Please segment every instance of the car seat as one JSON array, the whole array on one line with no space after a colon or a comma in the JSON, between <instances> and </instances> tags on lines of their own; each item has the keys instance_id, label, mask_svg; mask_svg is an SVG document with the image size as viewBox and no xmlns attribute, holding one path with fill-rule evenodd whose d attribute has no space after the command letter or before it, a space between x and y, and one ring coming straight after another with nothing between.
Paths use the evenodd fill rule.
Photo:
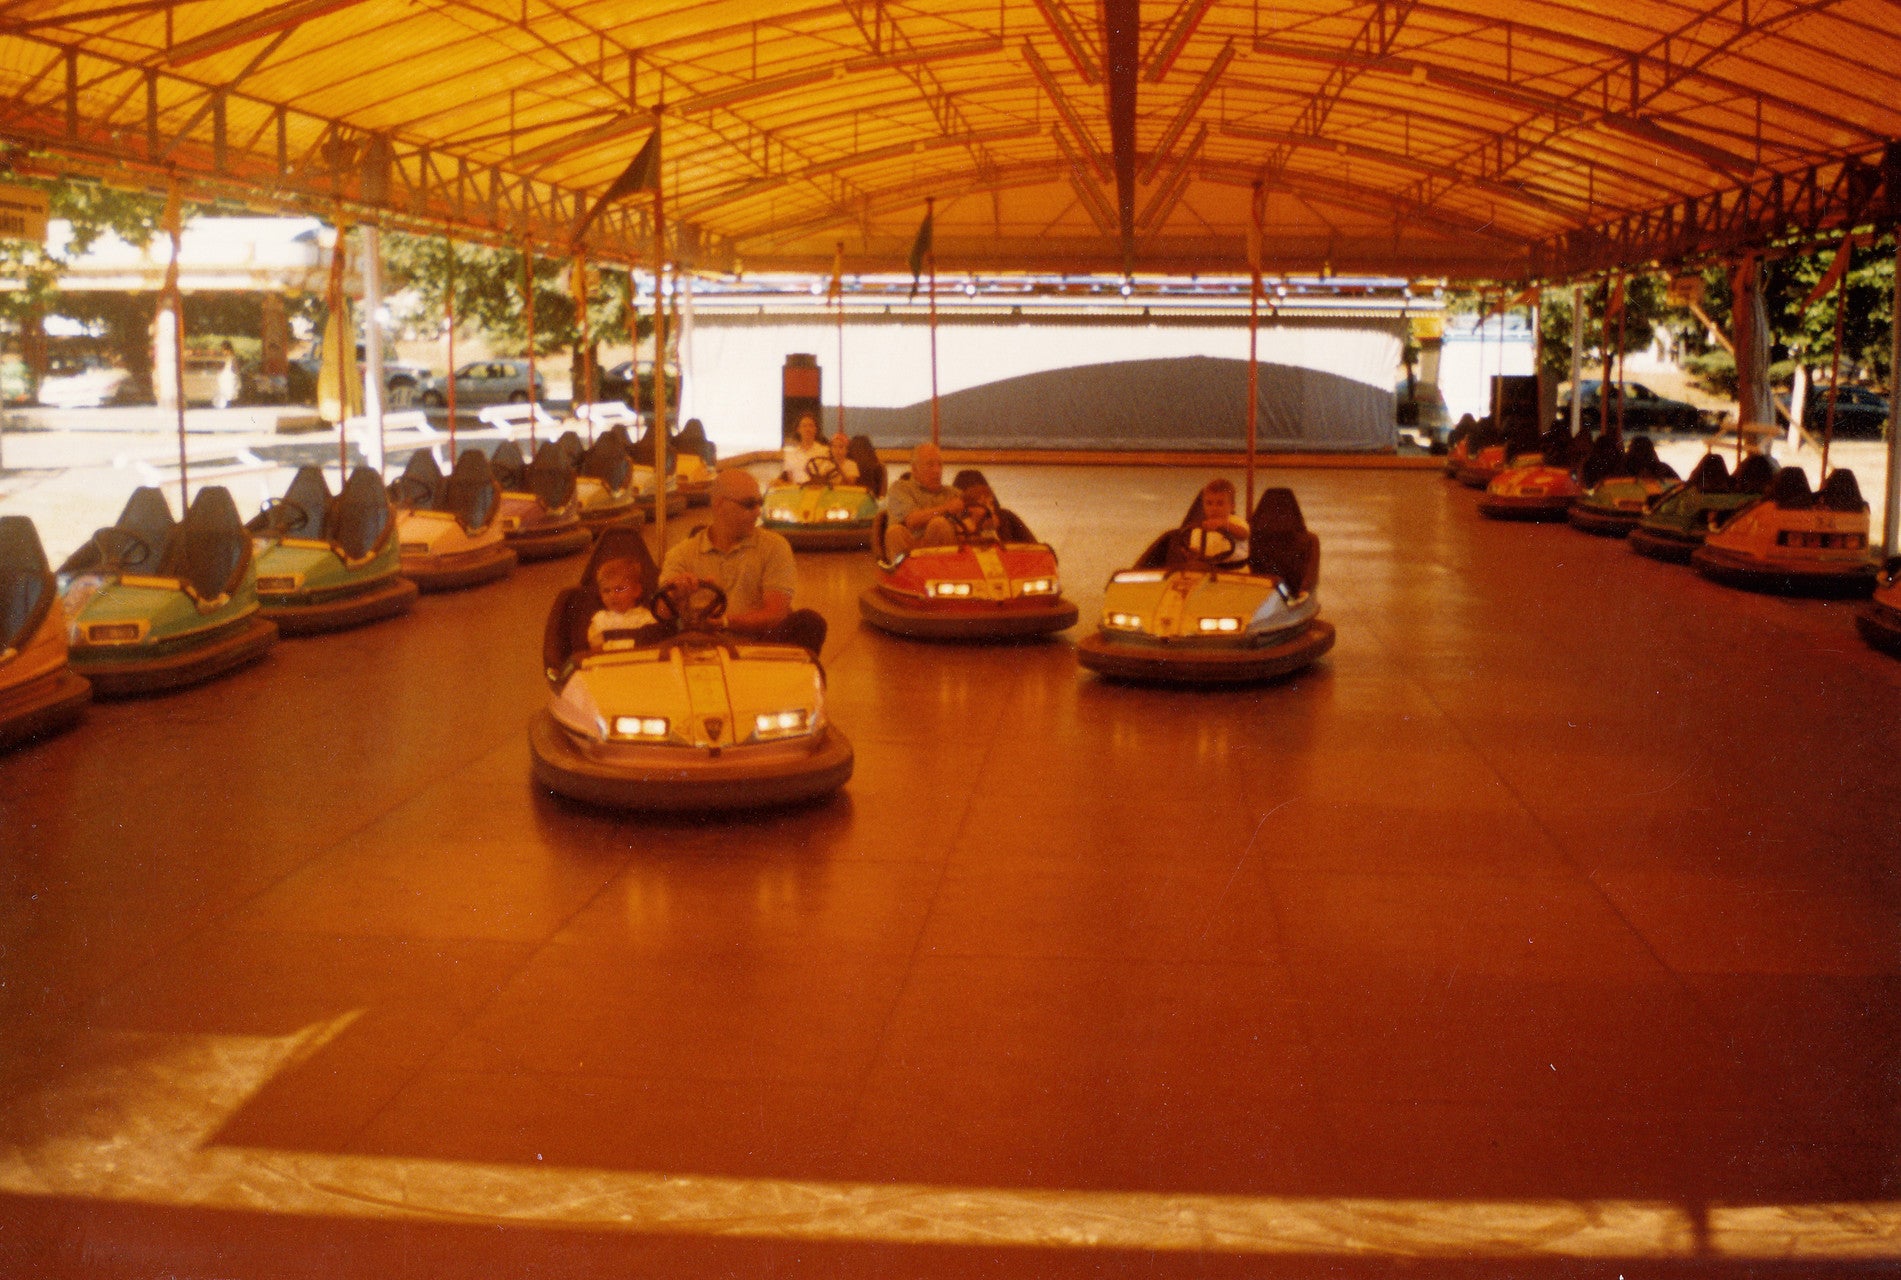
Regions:
<instances>
[{"instance_id":1,"label":"car seat","mask_svg":"<svg viewBox=\"0 0 1901 1280\"><path fill-rule=\"evenodd\" d=\"M253 533L275 533L282 537L315 540L324 539L331 497L321 469L313 465L299 468L282 498L282 515L277 504L268 504L245 527Z\"/></svg>"},{"instance_id":2,"label":"car seat","mask_svg":"<svg viewBox=\"0 0 1901 1280\"><path fill-rule=\"evenodd\" d=\"M876 497L882 498L885 494L887 481L885 468L870 438L864 434L849 438L847 456L859 467L859 483L865 486Z\"/></svg>"},{"instance_id":3,"label":"car seat","mask_svg":"<svg viewBox=\"0 0 1901 1280\"><path fill-rule=\"evenodd\" d=\"M29 641L44 622L57 598L57 589L34 524L25 516L0 516L0 651L17 650Z\"/></svg>"},{"instance_id":4,"label":"car seat","mask_svg":"<svg viewBox=\"0 0 1901 1280\"><path fill-rule=\"evenodd\" d=\"M331 517L325 535L347 560L359 561L381 548L393 532L394 523L388 497L375 471L367 467L357 467L351 474L337 500L331 504Z\"/></svg>"},{"instance_id":5,"label":"car seat","mask_svg":"<svg viewBox=\"0 0 1901 1280\"><path fill-rule=\"evenodd\" d=\"M1254 574L1276 576L1296 594L1308 593L1317 585L1320 553L1319 538L1307 528L1296 497L1290 488L1276 487L1263 492L1250 519L1249 568Z\"/></svg>"},{"instance_id":6,"label":"car seat","mask_svg":"<svg viewBox=\"0 0 1901 1280\"><path fill-rule=\"evenodd\" d=\"M1771 483L1768 496L1778 508L1789 510L1803 510L1812 508L1816 503L1805 472L1800 467L1787 467L1778 472Z\"/></svg>"},{"instance_id":7,"label":"car seat","mask_svg":"<svg viewBox=\"0 0 1901 1280\"><path fill-rule=\"evenodd\" d=\"M709 469L715 465L717 454L716 448L705 436L703 423L697 418L690 418L670 442L674 452L695 454Z\"/></svg>"},{"instance_id":8,"label":"car seat","mask_svg":"<svg viewBox=\"0 0 1901 1280\"><path fill-rule=\"evenodd\" d=\"M487 528L493 520L499 504L500 487L496 482L487 457L477 449L471 448L462 452L448 481L437 509L453 514L466 531L473 533Z\"/></svg>"},{"instance_id":9,"label":"car seat","mask_svg":"<svg viewBox=\"0 0 1901 1280\"><path fill-rule=\"evenodd\" d=\"M160 575L178 578L191 595L202 601L227 597L238 589L251 562L252 543L227 488L209 485L198 493L185 517L174 529L159 568Z\"/></svg>"},{"instance_id":10,"label":"car seat","mask_svg":"<svg viewBox=\"0 0 1901 1280\"><path fill-rule=\"evenodd\" d=\"M1851 469L1839 468L1830 473L1819 492L1819 503L1828 510L1835 512L1854 513L1868 510L1868 505L1863 499L1855 476Z\"/></svg>"},{"instance_id":11,"label":"car seat","mask_svg":"<svg viewBox=\"0 0 1901 1280\"><path fill-rule=\"evenodd\" d=\"M1631 475L1629 456L1611 433L1603 433L1590 443L1589 449L1580 466L1580 480L1586 489L1594 487L1608 477Z\"/></svg>"},{"instance_id":12,"label":"car seat","mask_svg":"<svg viewBox=\"0 0 1901 1280\"><path fill-rule=\"evenodd\" d=\"M581 474L600 481L610 490L620 490L628 485L631 473L632 461L626 445L625 432L617 428L601 435L583 454L579 469Z\"/></svg>"},{"instance_id":13,"label":"car seat","mask_svg":"<svg viewBox=\"0 0 1901 1280\"><path fill-rule=\"evenodd\" d=\"M418 450L409 457L399 478L390 487L391 498L400 505L419 510L437 509L444 489L444 477L432 453L428 450Z\"/></svg>"},{"instance_id":14,"label":"car seat","mask_svg":"<svg viewBox=\"0 0 1901 1280\"><path fill-rule=\"evenodd\" d=\"M531 493L549 510L564 509L573 499L576 487L575 472L566 452L554 442L546 442L538 449L523 478L525 490Z\"/></svg>"},{"instance_id":15,"label":"car seat","mask_svg":"<svg viewBox=\"0 0 1901 1280\"><path fill-rule=\"evenodd\" d=\"M115 542L103 530L69 557L59 570L62 575L88 573L155 572L176 526L165 497L157 488L143 486L134 490L114 525L108 528L137 535L143 546L128 540Z\"/></svg>"},{"instance_id":16,"label":"car seat","mask_svg":"<svg viewBox=\"0 0 1901 1280\"><path fill-rule=\"evenodd\" d=\"M526 488L525 475L527 466L519 446L512 440L505 440L496 446L489 460L489 465L494 478L506 492L524 492Z\"/></svg>"},{"instance_id":17,"label":"car seat","mask_svg":"<svg viewBox=\"0 0 1901 1280\"><path fill-rule=\"evenodd\" d=\"M1707 494L1730 492L1730 478L1727 465L1720 455L1713 453L1706 453L1693 469L1686 481L1687 486Z\"/></svg>"},{"instance_id":18,"label":"car seat","mask_svg":"<svg viewBox=\"0 0 1901 1280\"><path fill-rule=\"evenodd\" d=\"M551 607L544 630L544 667L551 677L557 676L575 654L588 651L588 630L593 616L603 608L598 585L599 566L613 559L631 559L639 568L644 600L650 603L659 587L659 572L639 530L615 527L604 530L595 545L577 585L560 591Z\"/></svg>"},{"instance_id":19,"label":"car seat","mask_svg":"<svg viewBox=\"0 0 1901 1280\"><path fill-rule=\"evenodd\" d=\"M1624 463L1626 473L1636 478L1666 481L1673 481L1679 478L1675 470L1659 458L1654 443L1650 437L1641 434L1632 439L1626 451Z\"/></svg>"},{"instance_id":20,"label":"car seat","mask_svg":"<svg viewBox=\"0 0 1901 1280\"><path fill-rule=\"evenodd\" d=\"M1744 459L1731 479L1731 487L1734 492L1766 494L1773 482L1779 466L1770 458L1762 454L1752 454Z\"/></svg>"}]
</instances>

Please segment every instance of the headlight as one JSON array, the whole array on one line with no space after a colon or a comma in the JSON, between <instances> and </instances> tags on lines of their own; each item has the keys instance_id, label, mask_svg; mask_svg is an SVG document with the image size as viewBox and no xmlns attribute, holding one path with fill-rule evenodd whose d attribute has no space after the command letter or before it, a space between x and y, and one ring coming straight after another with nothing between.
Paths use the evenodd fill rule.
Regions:
<instances>
[{"instance_id":1,"label":"headlight","mask_svg":"<svg viewBox=\"0 0 1901 1280\"><path fill-rule=\"evenodd\" d=\"M1143 620L1140 615L1118 612L1110 612L1105 619L1105 625L1111 628L1129 630L1141 630L1143 625Z\"/></svg>"},{"instance_id":2,"label":"headlight","mask_svg":"<svg viewBox=\"0 0 1901 1280\"><path fill-rule=\"evenodd\" d=\"M1056 579L1046 577L1026 580L1020 583L1018 589L1020 594L1026 596L1033 596L1053 595L1058 593L1058 587Z\"/></svg>"},{"instance_id":3,"label":"headlight","mask_svg":"<svg viewBox=\"0 0 1901 1280\"><path fill-rule=\"evenodd\" d=\"M802 708L777 712L762 713L755 716L755 737L759 739L772 739L796 736L809 731L810 719L808 712Z\"/></svg>"},{"instance_id":4,"label":"headlight","mask_svg":"<svg viewBox=\"0 0 1901 1280\"><path fill-rule=\"evenodd\" d=\"M972 595L971 583L966 582L951 582L929 581L926 588L929 595L938 598L966 598Z\"/></svg>"},{"instance_id":5,"label":"headlight","mask_svg":"<svg viewBox=\"0 0 1901 1280\"><path fill-rule=\"evenodd\" d=\"M668 735L670 726L668 718L663 717L619 716L612 721L612 737L624 740L664 740Z\"/></svg>"},{"instance_id":6,"label":"headlight","mask_svg":"<svg viewBox=\"0 0 1901 1280\"><path fill-rule=\"evenodd\" d=\"M1164 571L1156 570L1129 570L1115 573L1110 581L1117 583L1154 583L1163 581L1166 575Z\"/></svg>"},{"instance_id":7,"label":"headlight","mask_svg":"<svg viewBox=\"0 0 1901 1280\"><path fill-rule=\"evenodd\" d=\"M1240 617L1204 617L1198 620L1199 630L1204 633L1235 633L1242 629L1243 621Z\"/></svg>"},{"instance_id":8,"label":"headlight","mask_svg":"<svg viewBox=\"0 0 1901 1280\"><path fill-rule=\"evenodd\" d=\"M848 521L852 519L855 513L847 508L830 508L825 513L825 519L832 521Z\"/></svg>"}]
</instances>

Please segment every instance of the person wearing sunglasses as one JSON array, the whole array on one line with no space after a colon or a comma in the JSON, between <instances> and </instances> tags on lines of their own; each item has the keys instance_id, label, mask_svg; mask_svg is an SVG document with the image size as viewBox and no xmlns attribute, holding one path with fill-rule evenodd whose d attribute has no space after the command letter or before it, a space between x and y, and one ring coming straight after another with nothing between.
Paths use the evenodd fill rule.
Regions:
<instances>
[{"instance_id":1,"label":"person wearing sunglasses","mask_svg":"<svg viewBox=\"0 0 1901 1280\"><path fill-rule=\"evenodd\" d=\"M723 625L726 629L764 642L798 644L818 656L828 625L816 611L791 607L797 579L792 547L782 535L756 526L763 499L756 478L741 469L721 470L711 486L711 523L675 545L666 555L661 571L662 587L718 586L728 600Z\"/></svg>"}]
</instances>

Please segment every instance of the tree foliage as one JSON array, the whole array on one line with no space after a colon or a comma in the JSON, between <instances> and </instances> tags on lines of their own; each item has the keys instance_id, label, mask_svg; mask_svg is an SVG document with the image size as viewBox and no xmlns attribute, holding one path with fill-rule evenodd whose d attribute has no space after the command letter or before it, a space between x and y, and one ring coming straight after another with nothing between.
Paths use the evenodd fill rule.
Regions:
<instances>
[{"instance_id":1,"label":"tree foliage","mask_svg":"<svg viewBox=\"0 0 1901 1280\"><path fill-rule=\"evenodd\" d=\"M520 353L527 350L527 311L524 300L522 255L518 250L452 242L445 238L396 232L383 236L384 267L390 289L412 288L419 297L422 317L441 316L452 288L457 329L473 328ZM579 313L569 286L570 260L536 255L533 266L535 354L578 349L582 337ZM591 268L588 295L589 333L595 345L625 341L628 333L630 280L625 270ZM640 336L651 336L652 314L638 314L637 323Z\"/></svg>"}]
</instances>

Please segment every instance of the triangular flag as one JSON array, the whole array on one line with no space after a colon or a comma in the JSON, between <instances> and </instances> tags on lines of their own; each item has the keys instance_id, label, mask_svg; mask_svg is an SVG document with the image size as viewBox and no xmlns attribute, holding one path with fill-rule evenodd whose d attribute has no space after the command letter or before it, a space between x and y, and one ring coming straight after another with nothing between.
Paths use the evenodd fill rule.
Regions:
<instances>
[{"instance_id":1,"label":"triangular flag","mask_svg":"<svg viewBox=\"0 0 1901 1280\"><path fill-rule=\"evenodd\" d=\"M909 254L908 263L913 276L912 297L917 292L924 267L925 260L933 251L933 226L934 210L928 210L919 227Z\"/></svg>"},{"instance_id":2,"label":"triangular flag","mask_svg":"<svg viewBox=\"0 0 1901 1280\"><path fill-rule=\"evenodd\" d=\"M835 254L832 274L827 293L828 300L842 300L843 283L842 278L843 265L842 258L843 242L838 242L835 249Z\"/></svg>"},{"instance_id":3,"label":"triangular flag","mask_svg":"<svg viewBox=\"0 0 1901 1280\"><path fill-rule=\"evenodd\" d=\"M1605 308L1604 320L1607 325L1620 317L1625 307L1625 278L1620 276L1612 284Z\"/></svg>"},{"instance_id":4,"label":"triangular flag","mask_svg":"<svg viewBox=\"0 0 1901 1280\"><path fill-rule=\"evenodd\" d=\"M660 188L660 128L656 125L638 154L576 224L570 238L578 242L598 216L609 204L641 192L658 192Z\"/></svg>"},{"instance_id":5,"label":"triangular flag","mask_svg":"<svg viewBox=\"0 0 1901 1280\"><path fill-rule=\"evenodd\" d=\"M1819 302L1839 283L1849 263L1854 245L1854 237L1851 235L1843 240L1830 267L1798 309L1805 312Z\"/></svg>"}]
</instances>

